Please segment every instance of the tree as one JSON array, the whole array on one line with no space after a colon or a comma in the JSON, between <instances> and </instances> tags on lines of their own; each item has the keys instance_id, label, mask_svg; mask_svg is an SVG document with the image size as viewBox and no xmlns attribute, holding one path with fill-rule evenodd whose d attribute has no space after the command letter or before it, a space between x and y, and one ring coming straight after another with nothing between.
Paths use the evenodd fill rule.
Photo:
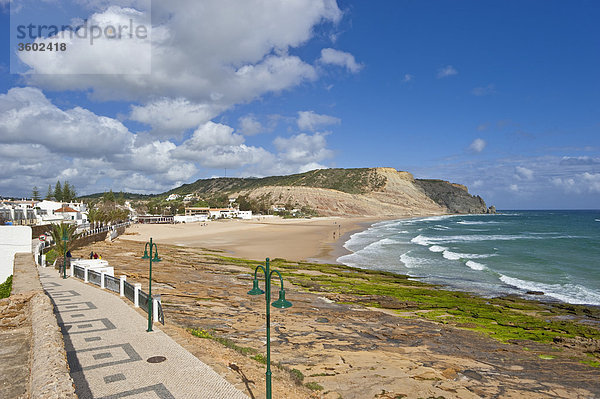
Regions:
<instances>
[{"instance_id":1,"label":"tree","mask_svg":"<svg viewBox=\"0 0 600 399\"><path fill-rule=\"evenodd\" d=\"M79 238L80 234L75 233L77 226L72 224L59 223L61 224L52 224L51 236L56 245L55 248L57 252L61 255L70 250L74 248L75 243L74 241ZM67 237L67 242L63 241L63 237Z\"/></svg>"},{"instance_id":2,"label":"tree","mask_svg":"<svg viewBox=\"0 0 600 399\"><path fill-rule=\"evenodd\" d=\"M32 198L34 201L38 201L41 200L40 194L38 189L37 186L34 186L32 192Z\"/></svg>"},{"instance_id":3,"label":"tree","mask_svg":"<svg viewBox=\"0 0 600 399\"><path fill-rule=\"evenodd\" d=\"M103 198L104 201L107 202L115 202L115 196L112 190L112 188L107 194L105 191Z\"/></svg>"},{"instance_id":4,"label":"tree","mask_svg":"<svg viewBox=\"0 0 600 399\"><path fill-rule=\"evenodd\" d=\"M88 212L88 219L91 226L95 227L97 223L103 222L106 217L104 213L100 210L96 208L90 207L89 211Z\"/></svg>"},{"instance_id":5,"label":"tree","mask_svg":"<svg viewBox=\"0 0 600 399\"><path fill-rule=\"evenodd\" d=\"M43 199L47 200L51 200L53 196L53 192L52 187L50 184L48 187L48 190L45 198Z\"/></svg>"},{"instance_id":6,"label":"tree","mask_svg":"<svg viewBox=\"0 0 600 399\"><path fill-rule=\"evenodd\" d=\"M65 182L63 187L62 190L62 201L67 202L71 202L75 200L76 196L76 192L74 186L71 185L67 182Z\"/></svg>"},{"instance_id":7,"label":"tree","mask_svg":"<svg viewBox=\"0 0 600 399\"><path fill-rule=\"evenodd\" d=\"M63 194L62 187L60 181L57 181L57 182L54 189L54 197L56 201L62 202L63 200Z\"/></svg>"}]
</instances>

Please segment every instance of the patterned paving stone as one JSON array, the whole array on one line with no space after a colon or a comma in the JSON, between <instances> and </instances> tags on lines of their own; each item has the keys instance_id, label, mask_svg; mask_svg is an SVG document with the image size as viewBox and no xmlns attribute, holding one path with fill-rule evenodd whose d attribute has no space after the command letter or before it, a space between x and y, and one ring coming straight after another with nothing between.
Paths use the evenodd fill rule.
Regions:
<instances>
[{"instance_id":1,"label":"patterned paving stone","mask_svg":"<svg viewBox=\"0 0 600 399\"><path fill-rule=\"evenodd\" d=\"M153 398L162 399L187 398L218 399L247 399L248 397L231 385L211 369L176 343L155 325L153 332L147 333L147 319L133 309L133 305L125 302L118 296L72 277L64 280L52 270L40 269L40 275L44 289L54 302L58 322L61 327L68 359L77 394L80 399L143 399ZM153 357L163 357L167 359L159 363L150 363L143 360Z\"/></svg>"}]
</instances>

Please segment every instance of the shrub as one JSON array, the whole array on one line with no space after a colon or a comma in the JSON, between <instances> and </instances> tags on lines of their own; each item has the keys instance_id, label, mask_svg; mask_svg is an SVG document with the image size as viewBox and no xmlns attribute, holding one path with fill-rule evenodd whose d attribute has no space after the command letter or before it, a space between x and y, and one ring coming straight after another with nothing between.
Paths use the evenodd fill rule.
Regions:
<instances>
[{"instance_id":1,"label":"shrub","mask_svg":"<svg viewBox=\"0 0 600 399\"><path fill-rule=\"evenodd\" d=\"M4 283L0 284L0 299L9 297L11 292L12 286L12 280L13 276L12 275L8 277Z\"/></svg>"}]
</instances>

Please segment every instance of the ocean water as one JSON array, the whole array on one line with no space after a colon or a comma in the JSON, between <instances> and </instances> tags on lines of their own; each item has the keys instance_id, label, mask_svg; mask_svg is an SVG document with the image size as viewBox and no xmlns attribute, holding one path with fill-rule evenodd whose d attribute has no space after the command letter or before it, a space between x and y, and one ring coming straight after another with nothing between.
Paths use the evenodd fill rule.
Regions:
<instances>
[{"instance_id":1,"label":"ocean water","mask_svg":"<svg viewBox=\"0 0 600 399\"><path fill-rule=\"evenodd\" d=\"M394 272L417 277L426 282L445 285L449 288L473 292L487 297L512 293L535 299L554 300L575 304L600 305L600 211L505 211L494 215L454 215L380 222L361 232L352 235L344 247L353 253L339 257L337 261L350 266ZM526 295L527 291L543 291L545 296Z\"/></svg>"}]
</instances>

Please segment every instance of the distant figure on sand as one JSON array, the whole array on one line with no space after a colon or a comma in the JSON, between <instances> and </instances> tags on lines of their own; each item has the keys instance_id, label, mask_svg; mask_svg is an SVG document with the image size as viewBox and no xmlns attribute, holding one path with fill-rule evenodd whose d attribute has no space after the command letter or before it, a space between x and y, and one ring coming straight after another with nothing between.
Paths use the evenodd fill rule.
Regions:
<instances>
[{"instance_id":1,"label":"distant figure on sand","mask_svg":"<svg viewBox=\"0 0 600 399\"><path fill-rule=\"evenodd\" d=\"M89 255L89 259L93 259L94 257L94 253L92 250Z\"/></svg>"},{"instance_id":2,"label":"distant figure on sand","mask_svg":"<svg viewBox=\"0 0 600 399\"><path fill-rule=\"evenodd\" d=\"M97 253L94 253L93 255L93 259L98 259L99 257Z\"/></svg>"}]
</instances>

